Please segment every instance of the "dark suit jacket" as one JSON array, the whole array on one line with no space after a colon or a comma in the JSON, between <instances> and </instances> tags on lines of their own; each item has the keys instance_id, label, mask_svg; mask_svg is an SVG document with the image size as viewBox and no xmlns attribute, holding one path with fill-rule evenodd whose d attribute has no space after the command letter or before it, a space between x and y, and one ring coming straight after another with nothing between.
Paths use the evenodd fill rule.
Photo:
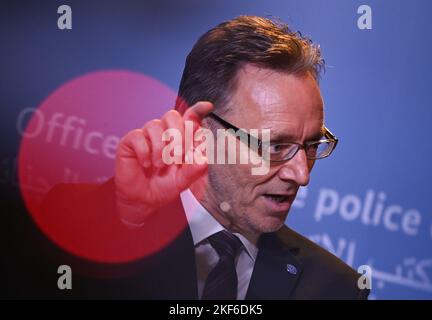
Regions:
<instances>
[{"instance_id":1,"label":"dark suit jacket","mask_svg":"<svg viewBox=\"0 0 432 320\"><path fill-rule=\"evenodd\" d=\"M262 235L259 242L259 249L246 297L246 299L366 299L370 290L360 290L357 286L358 274L342 261L319 246L284 225L279 231ZM139 235L131 235L133 244L137 246L162 234L161 228L173 221L182 222L184 227L177 233L176 238L160 251L132 263L123 265L124 269L133 270L132 275L115 280L113 290L118 290L116 297L151 299L198 299L195 257L192 236L187 224L181 201L177 200L161 208L145 225ZM83 239L93 241L91 237L86 237L85 232L92 233L92 223L100 229L104 221L114 221L119 220L115 212L114 199L114 184L112 179L100 186L94 185L63 184L57 186L50 191L42 207L42 213L61 219L64 224L69 219L79 219L86 228L81 230ZM100 270L113 268L113 266L101 264ZM295 272L287 272L287 265L291 265L291 271L295 268ZM119 228L128 228L123 225L119 222Z\"/></svg>"}]
</instances>

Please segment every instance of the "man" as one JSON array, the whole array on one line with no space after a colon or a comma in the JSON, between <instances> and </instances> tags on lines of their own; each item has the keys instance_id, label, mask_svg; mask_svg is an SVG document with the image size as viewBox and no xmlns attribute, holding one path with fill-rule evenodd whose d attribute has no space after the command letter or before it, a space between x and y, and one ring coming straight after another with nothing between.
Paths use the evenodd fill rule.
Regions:
<instances>
[{"instance_id":1,"label":"man","mask_svg":"<svg viewBox=\"0 0 432 320\"><path fill-rule=\"evenodd\" d=\"M318 84L319 74L323 66L319 48L300 35L267 19L250 16L242 16L221 24L204 34L197 42L187 58L175 110L168 111L161 119L151 120L141 128L129 132L122 140L118 148L114 181L110 181L88 197L89 191L75 186L63 186L50 193L44 210L61 211L65 193L77 199L85 196L92 201L78 201L88 211L102 205L105 217L110 211L128 229L145 234L148 238L140 243L152 242L156 238L165 236L175 221L184 221L181 232L140 261L141 286L136 295L143 298L242 299L366 299L369 292L358 288L357 281L359 275L342 261L284 225L289 210L299 188L308 184L315 160L327 157L336 146L337 140L324 126L323 103ZM166 129L175 129L184 136L187 121L194 123L194 131L204 127L214 132L221 128L270 129L270 142L268 153L269 171L264 175L251 175L251 163L222 164L185 163L189 149L181 139L183 163L167 165L162 156L168 143L162 138ZM235 147L238 156L241 141L237 140ZM106 199L114 199L108 206Z\"/></svg>"}]
</instances>

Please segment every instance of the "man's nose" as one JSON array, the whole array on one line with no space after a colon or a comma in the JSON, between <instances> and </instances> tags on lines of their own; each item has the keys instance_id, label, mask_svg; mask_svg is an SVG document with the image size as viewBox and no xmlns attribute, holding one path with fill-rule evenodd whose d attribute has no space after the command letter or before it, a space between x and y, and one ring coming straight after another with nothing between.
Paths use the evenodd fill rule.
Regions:
<instances>
[{"instance_id":1,"label":"man's nose","mask_svg":"<svg viewBox=\"0 0 432 320\"><path fill-rule=\"evenodd\" d=\"M309 183L310 175L310 168L309 163L307 158L304 149L300 149L293 158L284 163L279 170L278 174L281 180L288 180L296 182L300 186L305 186Z\"/></svg>"}]
</instances>

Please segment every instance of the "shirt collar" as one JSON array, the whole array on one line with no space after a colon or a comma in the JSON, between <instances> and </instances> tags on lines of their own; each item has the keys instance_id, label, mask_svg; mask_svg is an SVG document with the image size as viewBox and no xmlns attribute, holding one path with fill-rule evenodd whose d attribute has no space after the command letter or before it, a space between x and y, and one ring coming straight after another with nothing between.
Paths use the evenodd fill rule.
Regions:
<instances>
[{"instance_id":1,"label":"shirt collar","mask_svg":"<svg viewBox=\"0 0 432 320\"><path fill-rule=\"evenodd\" d=\"M191 232L194 244L195 247L210 236L225 229L199 202L189 188L180 194L180 196L186 216ZM241 241L252 260L255 261L258 251L257 247L242 235L238 233L234 233Z\"/></svg>"}]
</instances>

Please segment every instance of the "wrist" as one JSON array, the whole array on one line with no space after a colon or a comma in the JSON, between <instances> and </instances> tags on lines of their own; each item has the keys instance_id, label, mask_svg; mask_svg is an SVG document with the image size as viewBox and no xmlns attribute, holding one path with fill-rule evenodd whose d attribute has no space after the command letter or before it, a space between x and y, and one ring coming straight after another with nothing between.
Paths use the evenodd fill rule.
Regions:
<instances>
[{"instance_id":1,"label":"wrist","mask_svg":"<svg viewBox=\"0 0 432 320\"><path fill-rule=\"evenodd\" d=\"M127 226L132 227L140 227L144 225L146 220L151 212L147 206L143 204L132 202L127 201L117 198L116 201L116 207L119 219Z\"/></svg>"}]
</instances>

